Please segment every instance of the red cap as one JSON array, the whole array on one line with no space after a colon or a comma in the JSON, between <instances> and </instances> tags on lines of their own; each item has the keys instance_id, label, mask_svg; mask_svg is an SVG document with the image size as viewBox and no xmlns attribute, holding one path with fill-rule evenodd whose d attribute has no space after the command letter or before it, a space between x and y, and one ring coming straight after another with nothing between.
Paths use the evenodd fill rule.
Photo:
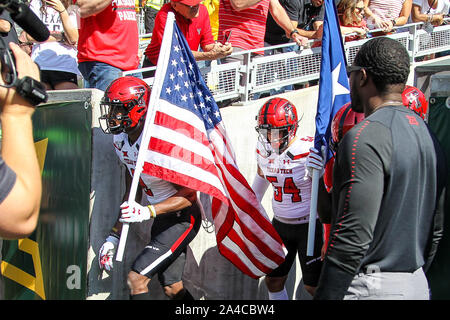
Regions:
<instances>
[{"instance_id":1,"label":"red cap","mask_svg":"<svg viewBox=\"0 0 450 320\"><path fill-rule=\"evenodd\" d=\"M174 2L179 2L186 5L191 6L195 6L202 2L204 0L170 0Z\"/></svg>"}]
</instances>

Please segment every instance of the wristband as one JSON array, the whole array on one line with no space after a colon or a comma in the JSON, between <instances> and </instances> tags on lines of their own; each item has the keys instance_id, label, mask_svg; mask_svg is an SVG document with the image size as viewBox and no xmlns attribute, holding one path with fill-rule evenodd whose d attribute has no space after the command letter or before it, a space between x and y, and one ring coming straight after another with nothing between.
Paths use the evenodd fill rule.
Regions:
<instances>
[{"instance_id":1,"label":"wristband","mask_svg":"<svg viewBox=\"0 0 450 320\"><path fill-rule=\"evenodd\" d=\"M153 205L148 205L147 207L149 208L150 212L150 217L152 218L156 218L156 211Z\"/></svg>"},{"instance_id":2,"label":"wristband","mask_svg":"<svg viewBox=\"0 0 450 320\"><path fill-rule=\"evenodd\" d=\"M393 19L391 20L393 27L394 25L395 27L396 23L395 19Z\"/></svg>"},{"instance_id":3,"label":"wristband","mask_svg":"<svg viewBox=\"0 0 450 320\"><path fill-rule=\"evenodd\" d=\"M114 227L113 230L109 233L108 237L113 237L119 239L120 239L120 235L118 233L114 232Z\"/></svg>"},{"instance_id":4,"label":"wristband","mask_svg":"<svg viewBox=\"0 0 450 320\"><path fill-rule=\"evenodd\" d=\"M292 38L293 34L295 33L299 34L299 31L296 29L294 29L290 32L289 37L290 38Z\"/></svg>"}]
</instances>

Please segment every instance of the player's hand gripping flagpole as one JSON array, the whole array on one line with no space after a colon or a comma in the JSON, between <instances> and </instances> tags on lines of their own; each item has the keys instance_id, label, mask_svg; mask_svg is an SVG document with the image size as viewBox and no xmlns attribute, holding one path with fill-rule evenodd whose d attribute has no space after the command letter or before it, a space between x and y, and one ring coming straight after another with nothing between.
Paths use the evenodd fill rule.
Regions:
<instances>
[{"instance_id":1,"label":"player's hand gripping flagpole","mask_svg":"<svg viewBox=\"0 0 450 320\"><path fill-rule=\"evenodd\" d=\"M171 40L175 18L173 12L168 14L161 46L160 54L158 60L155 76L151 91L151 95L149 101L149 105L144 126L141 146L148 146L151 137L150 130L146 130L155 118L155 105L162 89L164 75L161 75L162 64L158 62L164 59L164 53L170 52ZM135 171L133 176L128 199L128 203L131 204L135 202L136 194L140 176L142 173L145 160L145 156L143 152L139 152L136 163ZM129 228L129 223L123 223L121 234L116 256L116 261L122 261Z\"/></svg>"},{"instance_id":2,"label":"player's hand gripping flagpole","mask_svg":"<svg viewBox=\"0 0 450 320\"><path fill-rule=\"evenodd\" d=\"M322 150L325 146L325 163L332 157L332 153L329 147L329 141L331 134L330 126L333 118L337 111L346 103L350 101L348 78L346 72L346 64L345 53L335 4L333 0L324 0L325 12L323 27L322 46L321 64L319 84L319 93L316 116L315 120L316 128L314 145L316 150ZM312 256L314 251L315 225L316 227L318 188L320 175L319 170L313 168L312 180L311 201L307 250L307 255Z\"/></svg>"},{"instance_id":3,"label":"player's hand gripping flagpole","mask_svg":"<svg viewBox=\"0 0 450 320\"><path fill-rule=\"evenodd\" d=\"M285 258L282 241L250 186L237 167L236 160L230 140L227 135L220 111L203 78L186 40L174 20L173 13L169 13L164 34L142 139L133 180L136 190L139 174L147 174L163 180L201 192L212 197L211 208L215 228L217 245L219 252L245 274L254 278L258 278L269 273L283 262ZM127 226L121 234L122 247L119 247L117 258L121 259L126 238ZM134 202L134 194L130 194L130 200Z\"/></svg>"}]
</instances>

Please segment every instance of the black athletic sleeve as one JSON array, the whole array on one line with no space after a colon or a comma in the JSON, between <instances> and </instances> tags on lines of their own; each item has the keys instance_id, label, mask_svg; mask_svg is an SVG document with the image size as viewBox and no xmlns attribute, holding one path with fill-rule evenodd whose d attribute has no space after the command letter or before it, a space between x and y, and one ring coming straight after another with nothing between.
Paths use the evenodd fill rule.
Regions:
<instances>
[{"instance_id":1,"label":"black athletic sleeve","mask_svg":"<svg viewBox=\"0 0 450 320\"><path fill-rule=\"evenodd\" d=\"M371 243L382 200L384 185L384 173L389 171L389 166L392 150L392 137L389 129L377 122L366 121L347 133L339 146L333 174L333 205L336 215L333 221L329 244L317 290L314 299L342 299L358 269L363 258Z\"/></svg>"},{"instance_id":2,"label":"black athletic sleeve","mask_svg":"<svg viewBox=\"0 0 450 320\"><path fill-rule=\"evenodd\" d=\"M436 153L437 163L436 169L437 173L437 199L431 235L425 251L425 263L423 267L424 272L426 273L430 267L438 249L438 245L443 236L444 228L445 203L445 199L448 170L445 154L435 134L428 128L433 142Z\"/></svg>"}]
</instances>

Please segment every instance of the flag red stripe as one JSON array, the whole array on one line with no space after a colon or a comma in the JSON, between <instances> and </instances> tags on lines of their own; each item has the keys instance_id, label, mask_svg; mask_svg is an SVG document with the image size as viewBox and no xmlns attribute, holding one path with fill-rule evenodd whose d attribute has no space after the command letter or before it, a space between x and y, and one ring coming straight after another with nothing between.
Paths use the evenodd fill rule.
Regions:
<instances>
[{"instance_id":1,"label":"flag red stripe","mask_svg":"<svg viewBox=\"0 0 450 320\"><path fill-rule=\"evenodd\" d=\"M234 221L238 224L240 228L242 233L248 241L252 242L259 250L263 254L269 259L276 263L281 264L285 259L275 252L263 241L257 236L254 233L246 224L242 222L232 207L229 207L227 213L227 217L226 219L220 228L216 233L217 242L221 242L227 236L231 239L245 252L249 259L253 261L254 260L249 258L253 255L248 249L246 244L239 238L240 236L234 229ZM232 238L231 234L235 234ZM266 229L263 230L267 233ZM254 262L255 266L257 264Z\"/></svg>"},{"instance_id":2,"label":"flag red stripe","mask_svg":"<svg viewBox=\"0 0 450 320\"><path fill-rule=\"evenodd\" d=\"M195 140L200 143L204 145L209 147L209 140L205 133L193 126L186 122L174 117L160 111L155 112L155 119L154 124L173 130Z\"/></svg>"},{"instance_id":3,"label":"flag red stripe","mask_svg":"<svg viewBox=\"0 0 450 320\"><path fill-rule=\"evenodd\" d=\"M232 229L228 235L228 236L244 253L253 264L260 270L265 273L270 273L271 269L266 265L265 265L259 260L253 254L249 249L247 245L242 239L238 233L233 229ZM279 263L279 264L283 262L282 258L275 262ZM255 246L259 248L261 252L261 248L255 242ZM266 256L267 256L266 251L262 251L262 253ZM255 239L249 239L251 241Z\"/></svg>"},{"instance_id":4,"label":"flag red stripe","mask_svg":"<svg viewBox=\"0 0 450 320\"><path fill-rule=\"evenodd\" d=\"M149 150L157 152L171 157L193 165L201 169L210 173L215 176L218 176L218 172L216 167L214 163L200 155L187 149L185 149L179 145L163 140L153 137L151 137L148 147Z\"/></svg>"},{"instance_id":5,"label":"flag red stripe","mask_svg":"<svg viewBox=\"0 0 450 320\"><path fill-rule=\"evenodd\" d=\"M217 198L226 203L228 203L227 197L218 189L214 186L203 181L181 173L177 171L171 170L148 162L144 162L143 173L144 173L163 179L167 181L209 194Z\"/></svg>"},{"instance_id":6,"label":"flag red stripe","mask_svg":"<svg viewBox=\"0 0 450 320\"><path fill-rule=\"evenodd\" d=\"M235 171L234 167L230 165L218 165L217 168L221 171L223 176L224 176L223 180L225 184L225 188L228 192L230 196L238 207L252 218L263 230L267 230L271 237L275 239L277 242L282 243L282 242L278 234L274 229L270 221L269 221L254 207L244 198L239 194L235 190L233 187L225 177L224 170ZM236 175L232 175L236 178ZM221 238L219 239L223 238L223 234Z\"/></svg>"},{"instance_id":7,"label":"flag red stripe","mask_svg":"<svg viewBox=\"0 0 450 320\"><path fill-rule=\"evenodd\" d=\"M216 231L216 239L219 243L223 238L223 237L219 239L217 235L218 233L225 234L229 232L229 230L233 227L235 216L234 211L231 206L231 203L226 209L225 219L223 220L221 224ZM219 199L213 197L212 202L212 214L214 221L216 221L216 217L221 208L223 204ZM230 213L231 209L233 211Z\"/></svg>"},{"instance_id":8,"label":"flag red stripe","mask_svg":"<svg viewBox=\"0 0 450 320\"><path fill-rule=\"evenodd\" d=\"M266 256L272 260L280 263L284 260L264 242L252 232L252 230L247 227L237 215L234 209L230 208L227 213L227 218L223 225L217 230L216 235L217 241L220 242L228 235L233 225L233 221L236 221L239 225L244 235L248 240L253 242L259 249ZM270 222L262 216L260 214L253 206L247 205L244 209L240 207L246 201L231 187L226 179L224 179L227 191L229 192L231 198L242 211L242 214L246 214L252 218L266 233L268 237L270 237L282 245L282 241ZM271 227L267 227L268 224Z\"/></svg>"},{"instance_id":9,"label":"flag red stripe","mask_svg":"<svg viewBox=\"0 0 450 320\"><path fill-rule=\"evenodd\" d=\"M217 125L214 130L221 138L228 152L228 153L232 158L234 158L234 153L232 149L231 148L231 143L228 143L228 138L224 135L222 131L222 127L218 127ZM222 154L222 158L224 158L223 156ZM241 175L240 172L239 175ZM235 163L235 160L233 159L234 160ZM214 146L214 143L213 144Z\"/></svg>"},{"instance_id":10,"label":"flag red stripe","mask_svg":"<svg viewBox=\"0 0 450 320\"><path fill-rule=\"evenodd\" d=\"M276 263L280 264L284 261L284 257L282 257L272 250L268 245L255 235L252 231L248 226L237 219L236 219L240 227L242 232L248 240L252 242L265 256L269 258ZM230 233L229 235L230 239L231 239L235 240L235 238L230 236ZM236 233L236 237L239 237L235 230L234 233Z\"/></svg>"},{"instance_id":11,"label":"flag red stripe","mask_svg":"<svg viewBox=\"0 0 450 320\"><path fill-rule=\"evenodd\" d=\"M218 248L219 252L231 262L240 270L244 273L252 278L257 279L261 276L259 276L254 274L242 261L239 256L225 246L225 245L218 243Z\"/></svg>"}]
</instances>

